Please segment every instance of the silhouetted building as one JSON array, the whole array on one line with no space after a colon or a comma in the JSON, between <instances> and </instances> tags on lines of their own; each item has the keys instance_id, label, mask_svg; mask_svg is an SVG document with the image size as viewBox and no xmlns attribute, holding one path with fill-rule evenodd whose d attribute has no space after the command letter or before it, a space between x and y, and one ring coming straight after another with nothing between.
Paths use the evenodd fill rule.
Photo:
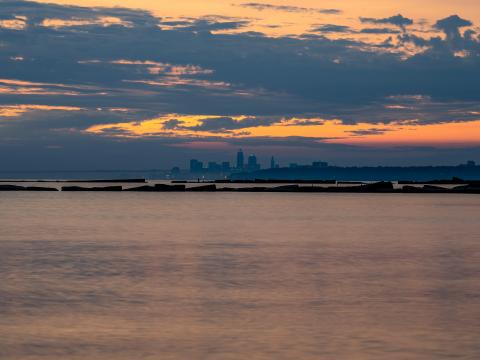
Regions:
<instances>
[{"instance_id":1,"label":"silhouetted building","mask_svg":"<svg viewBox=\"0 0 480 360\"><path fill-rule=\"evenodd\" d=\"M248 171L256 171L260 169L260 165L257 163L257 159L255 155L253 154L251 154L248 158L247 167Z\"/></svg>"},{"instance_id":2,"label":"silhouetted building","mask_svg":"<svg viewBox=\"0 0 480 360\"><path fill-rule=\"evenodd\" d=\"M208 165L208 171L213 172L220 172L222 170L222 166L218 164L215 162L209 162Z\"/></svg>"},{"instance_id":3,"label":"silhouetted building","mask_svg":"<svg viewBox=\"0 0 480 360\"><path fill-rule=\"evenodd\" d=\"M237 163L236 165L237 169L243 169L244 167L244 154L242 149L240 149L237 154Z\"/></svg>"},{"instance_id":4,"label":"silhouetted building","mask_svg":"<svg viewBox=\"0 0 480 360\"><path fill-rule=\"evenodd\" d=\"M199 161L195 159L191 159L193 160L190 160L190 172L201 172L203 169L203 162Z\"/></svg>"},{"instance_id":5,"label":"silhouetted building","mask_svg":"<svg viewBox=\"0 0 480 360\"><path fill-rule=\"evenodd\" d=\"M472 160L468 161L467 160L466 166L469 167L475 167L476 165L475 161L470 161Z\"/></svg>"},{"instance_id":6,"label":"silhouetted building","mask_svg":"<svg viewBox=\"0 0 480 360\"><path fill-rule=\"evenodd\" d=\"M327 162L317 161L312 163L312 166L317 168L318 167L328 167L328 163Z\"/></svg>"},{"instance_id":7,"label":"silhouetted building","mask_svg":"<svg viewBox=\"0 0 480 360\"><path fill-rule=\"evenodd\" d=\"M222 170L223 172L227 172L231 170L230 162L226 161L228 162L222 162Z\"/></svg>"},{"instance_id":8,"label":"silhouetted building","mask_svg":"<svg viewBox=\"0 0 480 360\"><path fill-rule=\"evenodd\" d=\"M270 162L270 168L273 169L275 168L275 160L273 156L272 155Z\"/></svg>"},{"instance_id":9,"label":"silhouetted building","mask_svg":"<svg viewBox=\"0 0 480 360\"><path fill-rule=\"evenodd\" d=\"M171 170L171 174L174 175L178 175L180 172L180 168L177 166L173 167Z\"/></svg>"}]
</instances>

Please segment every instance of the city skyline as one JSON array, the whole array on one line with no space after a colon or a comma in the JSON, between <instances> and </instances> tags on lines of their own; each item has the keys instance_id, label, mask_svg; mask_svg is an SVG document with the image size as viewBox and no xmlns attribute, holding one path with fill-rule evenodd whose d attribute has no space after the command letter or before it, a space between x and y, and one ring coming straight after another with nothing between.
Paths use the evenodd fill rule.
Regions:
<instances>
[{"instance_id":1,"label":"city skyline","mask_svg":"<svg viewBox=\"0 0 480 360\"><path fill-rule=\"evenodd\" d=\"M268 170L289 169L293 171L307 168L320 169L325 169L329 167L336 168L343 168L347 169L350 167L343 167L336 164L330 164L325 161L317 160L310 163L294 162L286 163L282 164L274 155L270 156L269 163L264 159L263 164L270 164L262 167L262 162L258 160L256 155L252 153L248 155L246 162L244 149L239 149L236 154L235 161L231 161L226 158L219 162L208 160L190 159L188 167L183 168L179 166L174 166L169 173L173 176L180 174L181 171L187 171L193 174L197 173L210 173L222 175L229 175L237 173L255 173L261 170ZM439 165L433 166L433 168L449 167L450 168L477 168L476 162L472 160L468 160L450 167ZM372 166L368 167L358 166L354 166L349 169L376 168L383 168L383 166ZM407 169L412 167L402 167L388 166L385 168L402 168ZM416 168L428 168L428 166L419 166ZM319 173L317 178L321 179L323 175ZM234 158L232 153L230 159Z\"/></svg>"},{"instance_id":2,"label":"city skyline","mask_svg":"<svg viewBox=\"0 0 480 360\"><path fill-rule=\"evenodd\" d=\"M243 171L249 171L253 172L261 169L261 164L258 160L255 154L251 153L247 156L247 160L245 163L245 154L243 149L239 149L236 154L236 161L235 163L228 161L223 161L219 163L215 161L204 161L196 159L191 159L189 168L190 172L200 172L206 170L213 172L220 172ZM270 159L271 168L275 167L274 155ZM208 165L205 168L204 164Z\"/></svg>"}]
</instances>

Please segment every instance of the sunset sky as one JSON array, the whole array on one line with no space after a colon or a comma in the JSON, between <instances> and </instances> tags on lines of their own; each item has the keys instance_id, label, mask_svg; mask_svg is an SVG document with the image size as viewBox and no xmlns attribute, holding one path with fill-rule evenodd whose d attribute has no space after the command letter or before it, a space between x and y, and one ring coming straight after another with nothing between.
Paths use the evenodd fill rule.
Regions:
<instances>
[{"instance_id":1,"label":"sunset sky","mask_svg":"<svg viewBox=\"0 0 480 360\"><path fill-rule=\"evenodd\" d=\"M480 3L476 0L375 0L287 0L283 1L195 0L96 0L22 1L0 0L0 170L154 168L185 167L189 158L231 160L238 147L256 153L264 164L274 154L281 163L323 160L339 165L456 164L470 159L480 161Z\"/></svg>"}]
</instances>

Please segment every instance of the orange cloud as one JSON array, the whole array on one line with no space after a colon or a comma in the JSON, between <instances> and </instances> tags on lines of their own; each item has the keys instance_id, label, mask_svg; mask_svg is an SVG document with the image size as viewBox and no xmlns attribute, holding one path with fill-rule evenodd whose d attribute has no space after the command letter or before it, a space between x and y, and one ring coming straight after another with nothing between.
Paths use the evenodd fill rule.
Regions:
<instances>
[{"instance_id":1,"label":"orange cloud","mask_svg":"<svg viewBox=\"0 0 480 360\"><path fill-rule=\"evenodd\" d=\"M98 25L106 27L114 25L119 25L127 27L133 27L132 23L121 19L116 17L109 17L105 16L94 19L80 19L74 18L66 20L64 19L55 19L57 18L44 19L41 24L42 26L49 27L57 28L68 27L81 26L94 25Z\"/></svg>"},{"instance_id":2,"label":"orange cloud","mask_svg":"<svg viewBox=\"0 0 480 360\"><path fill-rule=\"evenodd\" d=\"M28 104L30 105L21 104L23 105L14 105L0 106L0 117L17 117L25 113L32 111L80 111L84 109L78 107L62 106L38 105Z\"/></svg>"}]
</instances>

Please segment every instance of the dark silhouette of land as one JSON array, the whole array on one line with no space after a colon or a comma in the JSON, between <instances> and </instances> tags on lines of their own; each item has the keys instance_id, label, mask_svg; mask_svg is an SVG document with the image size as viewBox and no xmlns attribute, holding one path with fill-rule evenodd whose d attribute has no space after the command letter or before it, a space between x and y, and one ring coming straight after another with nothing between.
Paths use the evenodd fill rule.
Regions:
<instances>
[{"instance_id":1,"label":"dark silhouette of land","mask_svg":"<svg viewBox=\"0 0 480 360\"><path fill-rule=\"evenodd\" d=\"M26 179L16 180L0 180L0 183L9 183L13 182L20 183L74 183L145 183L147 179L141 178L136 178L134 179L93 179L87 180L83 179L75 180L68 179L64 180L48 180L36 179L30 180Z\"/></svg>"},{"instance_id":2,"label":"dark silhouette of land","mask_svg":"<svg viewBox=\"0 0 480 360\"><path fill-rule=\"evenodd\" d=\"M74 192L87 191L122 191L124 187L120 186L116 186L98 187L90 187L70 186L63 186L61 190L64 191Z\"/></svg>"},{"instance_id":3,"label":"dark silhouette of land","mask_svg":"<svg viewBox=\"0 0 480 360\"><path fill-rule=\"evenodd\" d=\"M297 179L293 180L281 179L263 179L241 180L232 180L224 179L222 180L206 180L200 182L204 183L227 184L273 184L284 184L288 183L289 184L293 183L302 184L335 184L338 182L335 180L305 180ZM201 181L183 180L173 180L172 183L181 184L193 184L198 183Z\"/></svg>"},{"instance_id":4,"label":"dark silhouette of land","mask_svg":"<svg viewBox=\"0 0 480 360\"><path fill-rule=\"evenodd\" d=\"M0 191L57 191L59 190L55 188L45 187L30 187L28 186L26 187L14 185L7 184L9 185L0 185Z\"/></svg>"},{"instance_id":5,"label":"dark silhouette of land","mask_svg":"<svg viewBox=\"0 0 480 360\"><path fill-rule=\"evenodd\" d=\"M467 180L471 180L480 179L480 166L463 164L456 166L423 166L401 167L383 166L373 167L350 167L328 166L323 167L305 166L278 168L268 169L251 172L232 173L230 179L235 180L275 180L279 179L284 180L300 180L309 181L319 179L334 179L338 181L398 181L396 180L421 182L430 181L433 179L451 179L455 177Z\"/></svg>"},{"instance_id":6,"label":"dark silhouette of land","mask_svg":"<svg viewBox=\"0 0 480 360\"><path fill-rule=\"evenodd\" d=\"M456 184L449 183L450 187L427 184L420 185L416 184L404 185L400 187L396 187L393 182L383 181L371 183L350 183L338 182L331 186L321 186L314 182L308 184L304 182L277 186L258 186L257 183L251 183L255 186L243 187L217 187L217 184L211 183L203 183L188 187L184 184L164 184L146 185L130 188L125 188L121 186L88 187L76 186L63 186L60 191L67 192L237 192L242 193L247 192L251 192L316 193L407 193L411 194L424 193L461 194L480 194L480 181L464 181L460 179L454 179ZM45 187L27 187L9 184L0 185L0 191L59 191L55 188Z\"/></svg>"},{"instance_id":7,"label":"dark silhouette of land","mask_svg":"<svg viewBox=\"0 0 480 360\"><path fill-rule=\"evenodd\" d=\"M185 191L186 187L185 185L174 185L160 184L156 184L153 186L148 185L132 188L128 188L123 191L145 192L172 192Z\"/></svg>"}]
</instances>

